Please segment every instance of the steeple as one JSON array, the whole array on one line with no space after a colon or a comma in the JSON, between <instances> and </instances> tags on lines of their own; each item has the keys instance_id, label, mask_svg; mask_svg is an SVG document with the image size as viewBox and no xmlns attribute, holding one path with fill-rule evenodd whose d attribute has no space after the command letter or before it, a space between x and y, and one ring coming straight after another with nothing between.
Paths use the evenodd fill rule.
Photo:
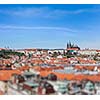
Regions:
<instances>
[{"instance_id":1,"label":"steeple","mask_svg":"<svg viewBox=\"0 0 100 100\"><path fill-rule=\"evenodd\" d=\"M74 48L81 49L78 47L79 46L75 44L70 42L70 40L67 44L67 49L70 48Z\"/></svg>"},{"instance_id":2,"label":"steeple","mask_svg":"<svg viewBox=\"0 0 100 100\"><path fill-rule=\"evenodd\" d=\"M69 40L69 48L71 48L71 42Z\"/></svg>"}]
</instances>

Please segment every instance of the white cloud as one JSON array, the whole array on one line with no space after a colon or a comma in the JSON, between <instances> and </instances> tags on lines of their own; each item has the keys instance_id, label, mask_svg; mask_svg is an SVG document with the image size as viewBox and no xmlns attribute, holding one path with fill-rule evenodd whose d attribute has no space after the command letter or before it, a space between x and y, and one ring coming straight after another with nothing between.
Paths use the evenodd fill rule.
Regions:
<instances>
[{"instance_id":1,"label":"white cloud","mask_svg":"<svg viewBox=\"0 0 100 100\"><path fill-rule=\"evenodd\" d=\"M62 27L44 27L46 26L40 27L36 27L24 26L20 26L6 25L0 25L0 29L5 29L18 30L54 30L59 31L70 32L75 33L79 31L73 29Z\"/></svg>"},{"instance_id":2,"label":"white cloud","mask_svg":"<svg viewBox=\"0 0 100 100\"><path fill-rule=\"evenodd\" d=\"M28 8L23 8L9 9L11 10L5 9L6 10L1 9L0 12L2 14L7 14L13 16L28 17L40 17L49 18L47 17L53 18L51 17L55 18L54 17L64 16L72 14L76 14L87 13L91 13L100 12L100 9L83 9L71 10L67 10L55 9L51 9L47 7L43 7L35 8L32 7Z\"/></svg>"}]
</instances>

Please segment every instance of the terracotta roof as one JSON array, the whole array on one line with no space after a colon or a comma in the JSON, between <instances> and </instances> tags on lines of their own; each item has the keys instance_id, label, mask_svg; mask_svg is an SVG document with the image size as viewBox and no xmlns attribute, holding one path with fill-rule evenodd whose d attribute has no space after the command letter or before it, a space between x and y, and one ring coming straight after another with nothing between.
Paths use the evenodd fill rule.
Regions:
<instances>
[{"instance_id":1,"label":"terracotta roof","mask_svg":"<svg viewBox=\"0 0 100 100\"><path fill-rule=\"evenodd\" d=\"M0 95L4 95L3 91L0 90Z\"/></svg>"},{"instance_id":2,"label":"terracotta roof","mask_svg":"<svg viewBox=\"0 0 100 100\"><path fill-rule=\"evenodd\" d=\"M27 70L31 67L28 66L23 66L18 69L21 71Z\"/></svg>"},{"instance_id":3,"label":"terracotta roof","mask_svg":"<svg viewBox=\"0 0 100 100\"><path fill-rule=\"evenodd\" d=\"M0 73L0 80L2 81L9 80L13 74L20 74L22 73L18 70L1 70Z\"/></svg>"},{"instance_id":4,"label":"terracotta roof","mask_svg":"<svg viewBox=\"0 0 100 100\"><path fill-rule=\"evenodd\" d=\"M77 74L79 75L75 75L73 78L73 80L77 80L81 81L85 79L86 77L86 76L82 74Z\"/></svg>"},{"instance_id":5,"label":"terracotta roof","mask_svg":"<svg viewBox=\"0 0 100 100\"><path fill-rule=\"evenodd\" d=\"M69 48L66 50L80 50L77 48Z\"/></svg>"},{"instance_id":6,"label":"terracotta roof","mask_svg":"<svg viewBox=\"0 0 100 100\"><path fill-rule=\"evenodd\" d=\"M95 51L100 52L100 50L97 50Z\"/></svg>"},{"instance_id":7,"label":"terracotta roof","mask_svg":"<svg viewBox=\"0 0 100 100\"><path fill-rule=\"evenodd\" d=\"M0 50L4 50L4 48L0 48Z\"/></svg>"}]
</instances>

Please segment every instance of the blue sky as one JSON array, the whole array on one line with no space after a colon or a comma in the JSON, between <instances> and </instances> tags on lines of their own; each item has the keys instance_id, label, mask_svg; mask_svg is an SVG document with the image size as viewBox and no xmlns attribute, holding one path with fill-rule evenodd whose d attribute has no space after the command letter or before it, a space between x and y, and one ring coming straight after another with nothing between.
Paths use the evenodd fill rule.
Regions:
<instances>
[{"instance_id":1,"label":"blue sky","mask_svg":"<svg viewBox=\"0 0 100 100\"><path fill-rule=\"evenodd\" d=\"M20 5L10 5L4 4L6 5L0 5L0 47L3 47L8 46L11 48L65 48L68 41L70 41L73 43L77 44L82 48L95 48L100 49L100 5L87 5L89 4L84 5L80 4L81 5L66 5L68 4L62 5L58 4L52 5L42 5L37 4L31 5L24 5L26 4Z\"/></svg>"}]
</instances>

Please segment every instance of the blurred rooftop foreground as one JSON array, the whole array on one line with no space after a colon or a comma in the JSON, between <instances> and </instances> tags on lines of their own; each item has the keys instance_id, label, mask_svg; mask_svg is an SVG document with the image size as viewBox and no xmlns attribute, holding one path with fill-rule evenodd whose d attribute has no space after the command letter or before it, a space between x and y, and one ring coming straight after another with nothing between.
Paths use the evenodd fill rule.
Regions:
<instances>
[{"instance_id":1,"label":"blurred rooftop foreground","mask_svg":"<svg viewBox=\"0 0 100 100\"><path fill-rule=\"evenodd\" d=\"M100 54L92 55L84 55L83 53L83 55L79 53L80 49L78 50L74 53L69 53L69 49L63 50L44 50L32 49L28 50L26 49L24 50L15 50L17 51L9 50L1 50L0 53L0 94L3 95L28 95L26 94L33 95L60 95L58 94L67 95L79 95L77 94L86 95L95 95L100 94L99 90L100 82L100 65L99 60L95 59L100 56L98 55Z\"/></svg>"}]
</instances>

